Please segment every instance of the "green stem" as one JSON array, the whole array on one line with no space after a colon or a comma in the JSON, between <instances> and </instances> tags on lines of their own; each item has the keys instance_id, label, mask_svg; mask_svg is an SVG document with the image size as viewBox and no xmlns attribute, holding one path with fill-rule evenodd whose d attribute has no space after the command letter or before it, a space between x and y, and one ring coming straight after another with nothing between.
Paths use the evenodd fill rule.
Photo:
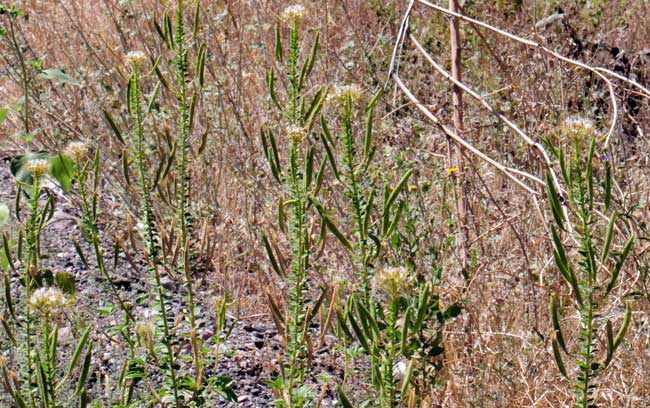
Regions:
<instances>
[{"instance_id":1,"label":"green stem","mask_svg":"<svg viewBox=\"0 0 650 408\"><path fill-rule=\"evenodd\" d=\"M177 97L179 108L179 132L177 152L177 201L178 221L181 232L182 251L184 251L184 245L191 237L191 230L192 224L190 208L190 185L191 177L188 165L189 147L189 128L190 124L189 111L187 97L186 77L187 73L187 52L184 45L183 14L183 0L177 0L175 44L176 46L176 63ZM185 257L182 256L178 258L183 264Z\"/></svg>"},{"instance_id":2,"label":"green stem","mask_svg":"<svg viewBox=\"0 0 650 408\"><path fill-rule=\"evenodd\" d=\"M82 216L86 227L89 231L98 269L104 278L109 284L110 289L117 300L120 306L127 316L127 320L134 320L133 316L120 295L116 286L105 265L104 256L100 238L99 229L96 215L91 209L91 198L86 188L87 174L86 167L81 167L75 162L75 172L78 176L80 197L81 195ZM93 195L96 200L97 192L93 190Z\"/></svg>"},{"instance_id":3,"label":"green stem","mask_svg":"<svg viewBox=\"0 0 650 408\"><path fill-rule=\"evenodd\" d=\"M181 407L181 402L178 390L175 365L175 360L169 326L166 302L162 286L161 277L158 266L158 246L156 242L156 236L153 215L151 206L149 184L147 174L147 166L144 149L144 135L142 111L140 100L139 77L138 67L134 67L133 72L131 101L129 101L136 128L136 163L138 170L138 179L140 191L141 208L145 232L144 237L147 254L148 268L150 273L154 275L163 324L164 337L163 342L167 350L167 364L172 383L175 405Z\"/></svg>"},{"instance_id":4,"label":"green stem","mask_svg":"<svg viewBox=\"0 0 650 408\"><path fill-rule=\"evenodd\" d=\"M22 108L22 119L24 126L24 131L26 135L30 133L29 118L29 80L27 72L27 69L23 54L15 35L15 17L10 15L9 19L9 23L11 39L12 44L19 59L22 75L21 79L24 96L24 100Z\"/></svg>"}]
</instances>

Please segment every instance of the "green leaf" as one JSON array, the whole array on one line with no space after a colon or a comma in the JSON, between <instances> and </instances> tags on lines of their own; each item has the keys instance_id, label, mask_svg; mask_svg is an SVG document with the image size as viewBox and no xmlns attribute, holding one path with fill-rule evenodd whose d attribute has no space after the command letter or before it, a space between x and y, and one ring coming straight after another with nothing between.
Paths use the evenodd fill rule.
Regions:
<instances>
[{"instance_id":1,"label":"green leaf","mask_svg":"<svg viewBox=\"0 0 650 408\"><path fill-rule=\"evenodd\" d=\"M160 89L161 82L159 80L154 88L154 89L149 98L149 99L146 112L149 113L151 112Z\"/></svg>"},{"instance_id":2,"label":"green leaf","mask_svg":"<svg viewBox=\"0 0 650 408\"><path fill-rule=\"evenodd\" d=\"M462 307L461 303L457 302L453 303L453 304L446 308L443 314L444 319L454 318L458 316L461 312L462 311Z\"/></svg>"},{"instance_id":3,"label":"green leaf","mask_svg":"<svg viewBox=\"0 0 650 408\"><path fill-rule=\"evenodd\" d=\"M634 242L634 236L631 236L626 243L622 252L618 259L611 276L610 281L608 285L606 290L606 294L609 294L614 287L623 265L625 261L629 254Z\"/></svg>"},{"instance_id":4,"label":"green leaf","mask_svg":"<svg viewBox=\"0 0 650 408\"><path fill-rule=\"evenodd\" d=\"M278 23L275 27L275 55L276 59L278 62L282 62L283 58L282 44L281 39L281 35L280 24Z\"/></svg>"},{"instance_id":5,"label":"green leaf","mask_svg":"<svg viewBox=\"0 0 650 408\"><path fill-rule=\"evenodd\" d=\"M74 175L74 165L71 159L66 156L60 154L51 158L50 174L57 180L65 192L70 192L72 184L72 180Z\"/></svg>"},{"instance_id":6,"label":"green leaf","mask_svg":"<svg viewBox=\"0 0 650 408\"><path fill-rule=\"evenodd\" d=\"M390 194L385 204L385 209L390 211L390 208L396 199L398 195L403 189L407 182L413 171L412 169L409 169L402 177L396 186Z\"/></svg>"},{"instance_id":7,"label":"green leaf","mask_svg":"<svg viewBox=\"0 0 650 408\"><path fill-rule=\"evenodd\" d=\"M104 118L111 128L116 137L120 142L120 143L125 144L125 142L122 136L121 132L119 128L109 113L104 109L102 109L102 111Z\"/></svg>"},{"instance_id":8,"label":"green leaf","mask_svg":"<svg viewBox=\"0 0 650 408\"><path fill-rule=\"evenodd\" d=\"M92 352L93 344L92 339L88 345L86 353L80 375L77 384L76 389L74 395L78 395L86 388L85 386L89 371L92 358Z\"/></svg>"},{"instance_id":9,"label":"green leaf","mask_svg":"<svg viewBox=\"0 0 650 408\"><path fill-rule=\"evenodd\" d=\"M622 325L621 326L614 339L613 346L614 351L619 347L624 338L630 323L631 315L631 305L628 301L626 304L626 309Z\"/></svg>"},{"instance_id":10,"label":"green leaf","mask_svg":"<svg viewBox=\"0 0 650 408\"><path fill-rule=\"evenodd\" d=\"M559 345L564 351L564 352L568 354L566 346L562 333L561 327L559 321L559 315L557 309L557 295L553 293L550 303L549 307L551 319L552 324L554 332L556 336L556 339Z\"/></svg>"},{"instance_id":11,"label":"green leaf","mask_svg":"<svg viewBox=\"0 0 650 408\"><path fill-rule=\"evenodd\" d=\"M611 202L612 194L612 181L611 166L608 160L606 164L605 185L604 198L605 210L609 210Z\"/></svg>"},{"instance_id":12,"label":"green leaf","mask_svg":"<svg viewBox=\"0 0 650 408\"><path fill-rule=\"evenodd\" d=\"M62 69L56 68L50 68L42 71L40 75L41 77L49 80L53 80L60 83L69 84L77 86L81 86L81 82L75 79L66 73Z\"/></svg>"},{"instance_id":13,"label":"green leaf","mask_svg":"<svg viewBox=\"0 0 650 408\"><path fill-rule=\"evenodd\" d=\"M198 79L201 89L205 83L205 79L204 71L205 73L206 51L206 44L201 44L198 54L197 60L196 71L195 75Z\"/></svg>"},{"instance_id":14,"label":"green leaf","mask_svg":"<svg viewBox=\"0 0 650 408\"><path fill-rule=\"evenodd\" d=\"M406 396L406 393L408 385L409 385L413 370L414 364L413 359L411 359L408 365L404 376L402 385L400 393L401 393L402 397Z\"/></svg>"},{"instance_id":15,"label":"green leaf","mask_svg":"<svg viewBox=\"0 0 650 408\"><path fill-rule=\"evenodd\" d=\"M262 234L262 238L265 249L270 262L273 269L281 278L285 278L284 271L280 267L276 258L273 252L273 250L267 237L265 234Z\"/></svg>"},{"instance_id":16,"label":"green leaf","mask_svg":"<svg viewBox=\"0 0 650 408\"><path fill-rule=\"evenodd\" d=\"M568 377L566 369L560 353L557 339L555 331L551 332L551 337L553 353L555 360L559 370L564 377L568 379Z\"/></svg>"},{"instance_id":17,"label":"green leaf","mask_svg":"<svg viewBox=\"0 0 650 408\"><path fill-rule=\"evenodd\" d=\"M0 108L0 124L2 124L6 118L7 114L9 110L8 106L3 108Z\"/></svg>"},{"instance_id":18,"label":"green leaf","mask_svg":"<svg viewBox=\"0 0 650 408\"><path fill-rule=\"evenodd\" d=\"M76 293L76 285L75 276L71 273L64 271L56 271L55 278L56 286L61 289L62 292L68 295L74 296Z\"/></svg>"},{"instance_id":19,"label":"green leaf","mask_svg":"<svg viewBox=\"0 0 650 408\"><path fill-rule=\"evenodd\" d=\"M352 404L342 389L340 385L337 385L336 388L337 393L339 397L340 402L343 408L354 408Z\"/></svg>"},{"instance_id":20,"label":"green leaf","mask_svg":"<svg viewBox=\"0 0 650 408\"><path fill-rule=\"evenodd\" d=\"M92 329L92 326L88 326L84 331L81 336L79 341L70 361L66 373L67 378L71 375L72 371L76 366L78 362L82 352L87 342L90 333Z\"/></svg>"},{"instance_id":21,"label":"green leaf","mask_svg":"<svg viewBox=\"0 0 650 408\"><path fill-rule=\"evenodd\" d=\"M9 219L10 211L8 205L4 203L0 203L0 226L4 225L8 220Z\"/></svg>"},{"instance_id":22,"label":"green leaf","mask_svg":"<svg viewBox=\"0 0 650 408\"><path fill-rule=\"evenodd\" d=\"M606 368L609 364L613 356L614 350L614 344L612 324L610 320L607 320L606 325L606 358L603 364Z\"/></svg>"},{"instance_id":23,"label":"green leaf","mask_svg":"<svg viewBox=\"0 0 650 408\"><path fill-rule=\"evenodd\" d=\"M549 172L546 172L546 185L547 197L548 197L553 215L558 226L562 229L564 229L564 214L560 203L559 196L556 190Z\"/></svg>"},{"instance_id":24,"label":"green leaf","mask_svg":"<svg viewBox=\"0 0 650 408\"><path fill-rule=\"evenodd\" d=\"M609 253L609 250L612 239L614 225L618 214L613 214L610 219L608 225L605 240L601 254L600 261L602 263L605 261Z\"/></svg>"},{"instance_id":25,"label":"green leaf","mask_svg":"<svg viewBox=\"0 0 650 408\"><path fill-rule=\"evenodd\" d=\"M352 245L350 242L329 217L323 212L321 212L321 216L323 221L327 226L330 231L336 236L343 246L349 250L352 250Z\"/></svg>"}]
</instances>

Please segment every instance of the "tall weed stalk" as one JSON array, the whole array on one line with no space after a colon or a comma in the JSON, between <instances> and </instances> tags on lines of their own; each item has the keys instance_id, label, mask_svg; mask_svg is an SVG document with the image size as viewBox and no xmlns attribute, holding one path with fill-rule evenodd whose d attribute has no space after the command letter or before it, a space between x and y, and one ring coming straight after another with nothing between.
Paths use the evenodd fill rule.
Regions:
<instances>
[{"instance_id":1,"label":"tall weed stalk","mask_svg":"<svg viewBox=\"0 0 650 408\"><path fill-rule=\"evenodd\" d=\"M630 236L619 250L615 249L615 227L620 219L612 206L612 173L608 162L604 169L596 167L594 160L598 143L591 127L575 120L567 130L569 142L564 146L555 146L548 140L547 145L557 158L568 194L563 200L547 174L547 193L554 222L550 227L552 237L554 259L564 281L570 287L572 304L579 317L579 332L574 350L562 327L562 315L567 306L562 293L554 293L550 302L550 314L552 326L552 347L554 358L562 375L573 382L576 398L574 407L579 408L595 407L599 375L608 368L615 353L623 341L631 320L631 305L627 303L621 325L615 335L611 320L604 318L605 309L612 305L611 291L615 288L622 269L634 243L634 237ZM572 371L564 364L567 355L575 362L576 372ZM605 339L605 354L598 350L599 338ZM573 240L577 246L577 255L573 255ZM569 231L568 224L572 224L573 235ZM566 203L566 217L562 202Z\"/></svg>"}]
</instances>

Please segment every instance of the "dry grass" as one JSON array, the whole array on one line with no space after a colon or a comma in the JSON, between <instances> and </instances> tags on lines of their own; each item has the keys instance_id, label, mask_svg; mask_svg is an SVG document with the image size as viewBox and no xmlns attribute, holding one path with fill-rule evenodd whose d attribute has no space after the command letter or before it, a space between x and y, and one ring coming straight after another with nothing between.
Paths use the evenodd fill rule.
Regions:
<instances>
[{"instance_id":1,"label":"dry grass","mask_svg":"<svg viewBox=\"0 0 650 408\"><path fill-rule=\"evenodd\" d=\"M551 356L548 298L551 291L567 292L552 261L551 243L540 213L547 208L544 200L523 192L500 173L467 154L462 183L468 206L469 248L476 258L467 281L461 276L453 244L440 254L445 268L442 292L445 302L463 299L465 311L446 332L446 381L436 397L439 407L561 407L573 399L570 384L561 377ZM262 299L264 287L279 291L280 284L270 269L259 238L262 231L277 236L275 197L280 193L269 176L258 135L260 125L273 120L264 82L265 69L273 65L273 26L284 1L225 1L205 1L201 37L208 43L209 59L206 68L208 88L201 99L192 144L198 146L201 134L208 133L206 150L192 165L199 223L205 225L205 234L216 245L207 277L216 290L235 293L242 316L267 312ZM100 114L103 107L123 121L127 114L120 91L126 85L118 70L127 51L141 48L156 56L162 50L150 17L162 15L164 2L150 0L137 2L56 0L22 2L29 16L21 25L31 58L44 57L44 66L62 68L85 84L81 88L54 86L42 80L33 88L34 120L42 130L29 145L10 138L18 124L14 116L0 128L0 147L8 151L61 149L68 141L84 138L101 147L104 157L104 196L106 209L128 211L133 200L122 185L119 159L121 148ZM463 78L536 140L555 131L564 118L578 114L593 118L599 128L607 128L611 110L605 85L590 75L540 53L463 24ZM472 2L464 13L538 41L566 56L614 70L647 85L650 72L648 49L650 3L637 1L595 2L591 9L563 3L564 21L538 28L535 23L554 12L554 2ZM394 40L405 5L401 2L382 0L309 1L308 28L322 32L322 53L314 73L313 85L345 82L362 83L369 93L384 83ZM446 139L398 94L389 93L380 100L376 130L381 154L388 169L410 162L416 169L414 184L431 183L430 192L414 191L430 231L427 244L455 235L453 197L443 194L443 187L450 188L450 177L445 171ZM617 358L603 380L598 398L603 407L650 407L650 382L646 374L650 361L646 241L640 241L615 293L616 302L607 313L618 323L625 299L635 300L632 326ZM618 210L631 214L639 238L647 237L649 177L647 156L650 112L648 100L618 87L619 123L612 140L611 153L623 196L619 197ZM542 177L544 162L475 102L465 98L465 138L476 147L507 165ZM448 125L452 117L450 85L407 45L400 72L419 96ZM420 7L412 16L412 33L448 68L448 19ZM329 282L334 273L350 273L345 257L331 240L318 263L328 266L315 279ZM2 49L1 103L14 101L21 91L11 79L16 65L7 49ZM158 138L174 128L172 120L161 115L151 124ZM110 223L112 233L122 234L118 219ZM334 206L343 198L331 197ZM613 56L613 46L623 53Z\"/></svg>"}]
</instances>

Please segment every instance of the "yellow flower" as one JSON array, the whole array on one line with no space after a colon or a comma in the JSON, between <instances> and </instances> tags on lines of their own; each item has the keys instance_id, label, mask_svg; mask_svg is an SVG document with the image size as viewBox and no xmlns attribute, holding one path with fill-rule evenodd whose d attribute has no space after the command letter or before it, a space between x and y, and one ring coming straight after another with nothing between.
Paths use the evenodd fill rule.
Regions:
<instances>
[{"instance_id":1,"label":"yellow flower","mask_svg":"<svg viewBox=\"0 0 650 408\"><path fill-rule=\"evenodd\" d=\"M454 166L444 169L450 175L458 171L458 167Z\"/></svg>"},{"instance_id":2,"label":"yellow flower","mask_svg":"<svg viewBox=\"0 0 650 408\"><path fill-rule=\"evenodd\" d=\"M32 175L37 178L40 178L48 172L50 164L48 160L44 159L31 159L26 162L25 165Z\"/></svg>"}]
</instances>

